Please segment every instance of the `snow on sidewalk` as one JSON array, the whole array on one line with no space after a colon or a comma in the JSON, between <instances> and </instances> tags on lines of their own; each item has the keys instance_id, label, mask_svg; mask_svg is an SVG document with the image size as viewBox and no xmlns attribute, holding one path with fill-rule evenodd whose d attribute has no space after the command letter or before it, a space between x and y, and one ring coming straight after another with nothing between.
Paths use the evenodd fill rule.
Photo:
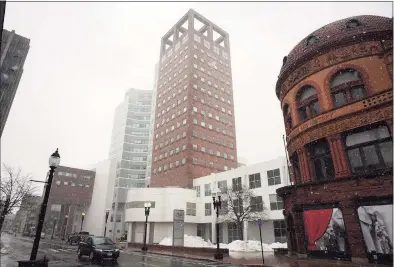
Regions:
<instances>
[{"instance_id":1,"label":"snow on sidewalk","mask_svg":"<svg viewBox=\"0 0 394 267\"><path fill-rule=\"evenodd\" d=\"M252 240L245 241L237 240L229 244L220 244L220 248L227 248L231 251L240 252L254 252L261 251L260 241ZM217 246L209 241L206 241L200 237L194 236L184 235L184 247L197 247L214 248ZM272 251L276 248L287 248L287 243L277 243L267 244L263 243L263 247L264 251ZM166 237L158 244L165 246L172 246L172 237Z\"/></svg>"}]
</instances>

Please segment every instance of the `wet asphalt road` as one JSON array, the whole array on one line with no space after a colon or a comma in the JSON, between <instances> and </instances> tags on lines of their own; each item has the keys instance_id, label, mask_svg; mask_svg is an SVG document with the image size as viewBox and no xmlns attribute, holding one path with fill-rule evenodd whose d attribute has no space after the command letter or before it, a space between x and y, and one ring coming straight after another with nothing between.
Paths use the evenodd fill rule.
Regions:
<instances>
[{"instance_id":1,"label":"wet asphalt road","mask_svg":"<svg viewBox=\"0 0 394 267\"><path fill-rule=\"evenodd\" d=\"M86 257L84 257L80 260L77 259L76 250L76 246L55 245L45 240L41 240L37 259L39 259L46 255L50 261L49 266L65 267L88 266L105 266L128 267L210 267L208 266L226 267L239 266L230 264L202 261L198 261L171 256L150 254L145 254L141 252L123 252L122 251L117 263L112 263L111 261L101 262L103 263L92 262ZM34 239L15 237L8 235L2 235L1 238L3 245L7 245L13 249L10 253L1 255L0 266L3 267L17 267L18 265L17 260L28 260L30 256L33 240Z\"/></svg>"}]
</instances>

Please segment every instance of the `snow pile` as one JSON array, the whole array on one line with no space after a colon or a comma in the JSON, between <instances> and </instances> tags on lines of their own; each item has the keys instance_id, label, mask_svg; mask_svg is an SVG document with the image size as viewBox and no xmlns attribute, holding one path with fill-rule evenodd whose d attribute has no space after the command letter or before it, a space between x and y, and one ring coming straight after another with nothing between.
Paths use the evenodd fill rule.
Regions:
<instances>
[{"instance_id":1,"label":"snow pile","mask_svg":"<svg viewBox=\"0 0 394 267\"><path fill-rule=\"evenodd\" d=\"M260 241L252 240L246 241L236 240L229 244L220 244L220 248L227 248L231 251L240 252L254 252L261 251ZM214 248L217 246L209 241L206 241L200 237L194 236L184 235L184 247L195 247L202 248L200 247L210 248ZM274 248L287 248L287 243L277 243L267 244L263 243L263 247L264 251L273 251ZM172 246L172 237L166 237L158 244L165 246Z\"/></svg>"},{"instance_id":2,"label":"snow pile","mask_svg":"<svg viewBox=\"0 0 394 267\"><path fill-rule=\"evenodd\" d=\"M216 246L209 241L208 242L203 239L200 237L194 236L184 235L184 246L187 247L200 247L198 248L204 247L211 248ZM159 244L159 245L170 246L172 246L172 238L170 237L165 237Z\"/></svg>"},{"instance_id":3,"label":"snow pile","mask_svg":"<svg viewBox=\"0 0 394 267\"><path fill-rule=\"evenodd\" d=\"M12 252L14 250L9 246L4 246L2 249L1 247L0 254L8 254Z\"/></svg>"},{"instance_id":4,"label":"snow pile","mask_svg":"<svg viewBox=\"0 0 394 267\"><path fill-rule=\"evenodd\" d=\"M261 251L261 246L260 241L252 240L245 241L237 240L227 245L228 250L230 251L241 252L254 252ZM267 244L263 243L263 250L266 251L273 251L274 248L287 248L287 244L285 243L277 243Z\"/></svg>"}]
</instances>

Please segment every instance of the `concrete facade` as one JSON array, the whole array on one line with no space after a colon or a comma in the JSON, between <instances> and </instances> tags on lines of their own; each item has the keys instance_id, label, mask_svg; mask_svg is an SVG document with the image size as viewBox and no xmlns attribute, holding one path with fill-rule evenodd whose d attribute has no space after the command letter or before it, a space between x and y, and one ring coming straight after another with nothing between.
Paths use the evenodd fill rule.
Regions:
<instances>
[{"instance_id":1,"label":"concrete facade","mask_svg":"<svg viewBox=\"0 0 394 267\"><path fill-rule=\"evenodd\" d=\"M152 91L145 90L129 89L125 94L123 102L116 108L113 127L110 151L109 156L110 159L116 159L116 177L113 191L112 192L112 203L109 222L113 223L110 232L114 234L113 238L122 236L125 230L124 223L124 209L128 188L137 188L146 186L146 170L148 157L149 137L151 107L152 101Z\"/></svg>"},{"instance_id":2,"label":"concrete facade","mask_svg":"<svg viewBox=\"0 0 394 267\"><path fill-rule=\"evenodd\" d=\"M292 252L301 256L341 258L358 262L364 261L392 262L392 252L383 252L367 242L368 233L364 228L365 222L359 209L380 209L391 206L391 214L392 210L393 163L392 158L392 120L393 116L392 101L392 19L375 16L358 16L334 22L312 33L298 44L283 61L284 63L277 84L276 91L281 103L285 121L287 140L287 148L291 162L294 185L278 189L278 194L284 198L288 237L288 246ZM340 247L323 249L317 247L318 242L323 242L319 236L314 237L310 229L309 214L318 212L322 214L327 212L339 212L342 222L335 237L328 235ZM392 215L379 221L388 233L392 232ZM318 221L320 217L316 215L313 220ZM386 242L393 243L388 236ZM385 224L381 221L391 221ZM375 260L373 253L377 253Z\"/></svg>"},{"instance_id":3,"label":"concrete facade","mask_svg":"<svg viewBox=\"0 0 394 267\"><path fill-rule=\"evenodd\" d=\"M100 162L96 163L93 169L96 175L95 176L94 187L92 195L91 203L88 208L86 214L84 225L84 229L88 230L90 234L98 236L104 235L105 225L105 217L106 209L111 209L115 187L116 171L116 159L108 159ZM112 233L113 226L109 218L108 220L106 234L106 236L111 236L108 234Z\"/></svg>"},{"instance_id":4,"label":"concrete facade","mask_svg":"<svg viewBox=\"0 0 394 267\"><path fill-rule=\"evenodd\" d=\"M217 26L193 10L189 11L161 40L159 81L158 82L153 145L153 155L151 187L177 186L191 188L195 178L237 167L237 157L231 67L229 35Z\"/></svg>"},{"instance_id":5,"label":"concrete facade","mask_svg":"<svg viewBox=\"0 0 394 267\"><path fill-rule=\"evenodd\" d=\"M250 179L259 173L260 185L251 189L256 197L261 196L265 207L265 215L262 230L264 243L286 242L285 228L274 231L274 223L284 225L283 211L281 207L273 207L270 202L271 197L276 195L276 190L285 185L289 185L288 169L284 156L273 160L243 167L199 178L193 179L193 189L177 188L173 187L157 188L130 189L127 197L125 221L127 225L129 242L135 242L139 243L143 241L144 225L145 218L143 204L147 201L151 201L152 205L149 217L147 239L149 243L159 243L164 237L172 237L173 209L185 210L185 234L199 237L215 242L215 230L216 214L212 206L212 192L218 188L218 181L222 185L225 180L227 185L231 187L234 179L241 177L242 185L250 188L251 183ZM227 227L230 223L221 215L219 220L220 224L220 241L227 244L240 238ZM259 232L257 222L244 222L243 240L259 240ZM187 203L196 203L195 215L187 215ZM272 177L268 177L272 170L277 170L276 184L272 184ZM211 213L206 213L205 209L207 202L211 208ZM208 183L211 189L208 194L204 190ZM280 236L275 236L275 232L281 232Z\"/></svg>"}]
</instances>

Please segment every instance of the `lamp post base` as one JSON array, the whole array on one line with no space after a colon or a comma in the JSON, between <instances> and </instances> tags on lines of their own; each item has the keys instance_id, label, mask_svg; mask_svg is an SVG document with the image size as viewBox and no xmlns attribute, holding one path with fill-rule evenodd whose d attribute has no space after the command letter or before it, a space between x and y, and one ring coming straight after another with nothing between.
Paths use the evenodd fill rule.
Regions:
<instances>
[{"instance_id":1,"label":"lamp post base","mask_svg":"<svg viewBox=\"0 0 394 267\"><path fill-rule=\"evenodd\" d=\"M148 247L144 245L145 246L142 246L141 250L143 251L147 251L148 249Z\"/></svg>"},{"instance_id":2,"label":"lamp post base","mask_svg":"<svg viewBox=\"0 0 394 267\"><path fill-rule=\"evenodd\" d=\"M215 253L214 255L214 259L223 259L223 254L219 252L220 253Z\"/></svg>"}]
</instances>

